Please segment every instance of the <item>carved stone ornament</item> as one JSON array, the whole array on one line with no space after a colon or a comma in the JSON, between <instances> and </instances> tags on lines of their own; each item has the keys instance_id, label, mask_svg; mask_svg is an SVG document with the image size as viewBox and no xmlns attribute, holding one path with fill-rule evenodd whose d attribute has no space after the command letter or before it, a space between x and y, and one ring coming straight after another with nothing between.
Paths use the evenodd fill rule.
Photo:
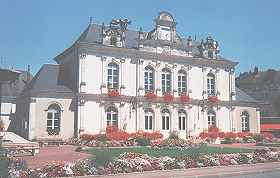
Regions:
<instances>
[{"instance_id":1,"label":"carved stone ornament","mask_svg":"<svg viewBox=\"0 0 280 178\"><path fill-rule=\"evenodd\" d=\"M132 22L127 19L113 19L110 23L109 29L105 31L104 30L103 36L104 38L109 37L110 39L110 44L119 47L121 47L122 44L125 40L125 31L127 31L127 26Z\"/></svg>"}]
</instances>

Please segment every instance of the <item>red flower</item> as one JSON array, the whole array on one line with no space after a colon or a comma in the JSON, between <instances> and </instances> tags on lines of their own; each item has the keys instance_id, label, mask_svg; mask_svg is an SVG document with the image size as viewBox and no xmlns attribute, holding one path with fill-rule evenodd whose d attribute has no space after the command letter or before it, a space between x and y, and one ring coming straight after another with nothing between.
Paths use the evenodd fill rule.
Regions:
<instances>
[{"instance_id":1,"label":"red flower","mask_svg":"<svg viewBox=\"0 0 280 178\"><path fill-rule=\"evenodd\" d=\"M118 131L118 127L114 125L110 125L106 127L106 133L118 132L116 131Z\"/></svg>"},{"instance_id":2,"label":"red flower","mask_svg":"<svg viewBox=\"0 0 280 178\"><path fill-rule=\"evenodd\" d=\"M188 95L184 93L182 95L181 93L180 99L182 103L186 103L190 101L190 99L189 95Z\"/></svg>"},{"instance_id":3,"label":"red flower","mask_svg":"<svg viewBox=\"0 0 280 178\"><path fill-rule=\"evenodd\" d=\"M203 139L208 138L208 133L206 132L201 132L199 135L199 137Z\"/></svg>"},{"instance_id":4,"label":"red flower","mask_svg":"<svg viewBox=\"0 0 280 178\"><path fill-rule=\"evenodd\" d=\"M174 97L170 92L166 92L168 93L165 93L163 98L165 102L170 103L173 101Z\"/></svg>"},{"instance_id":5,"label":"red flower","mask_svg":"<svg viewBox=\"0 0 280 178\"><path fill-rule=\"evenodd\" d=\"M211 126L208 128L208 132L219 132L219 129L215 126Z\"/></svg>"},{"instance_id":6,"label":"red flower","mask_svg":"<svg viewBox=\"0 0 280 178\"><path fill-rule=\"evenodd\" d=\"M108 92L107 93L109 97L115 97L120 96L120 94L117 89L108 89Z\"/></svg>"},{"instance_id":7,"label":"red flower","mask_svg":"<svg viewBox=\"0 0 280 178\"><path fill-rule=\"evenodd\" d=\"M145 94L145 98L149 100L150 101L155 101L157 97L158 96L154 93L152 92L148 92Z\"/></svg>"},{"instance_id":8,"label":"red flower","mask_svg":"<svg viewBox=\"0 0 280 178\"><path fill-rule=\"evenodd\" d=\"M217 96L209 96L208 99L209 102L213 104L218 102L219 101Z\"/></svg>"}]
</instances>

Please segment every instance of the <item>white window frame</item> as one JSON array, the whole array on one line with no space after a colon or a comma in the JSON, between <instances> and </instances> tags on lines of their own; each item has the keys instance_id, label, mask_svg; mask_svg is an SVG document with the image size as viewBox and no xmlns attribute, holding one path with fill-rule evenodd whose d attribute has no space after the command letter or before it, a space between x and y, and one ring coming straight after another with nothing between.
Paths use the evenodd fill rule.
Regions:
<instances>
[{"instance_id":1,"label":"white window frame","mask_svg":"<svg viewBox=\"0 0 280 178\"><path fill-rule=\"evenodd\" d=\"M179 71L178 74L178 91L179 95L183 93L186 93L187 91L187 74L183 71ZM183 79L184 78L186 79Z\"/></svg>"},{"instance_id":2,"label":"white window frame","mask_svg":"<svg viewBox=\"0 0 280 178\"><path fill-rule=\"evenodd\" d=\"M163 69L162 70L161 80L162 90L163 94L167 92L171 92L172 88L172 75L170 70L166 68L165 68Z\"/></svg>"},{"instance_id":3,"label":"white window frame","mask_svg":"<svg viewBox=\"0 0 280 178\"><path fill-rule=\"evenodd\" d=\"M144 76L144 88L145 92L154 92L155 84L154 86L155 80L154 80L155 78L155 73L153 68L149 66L147 66L145 67Z\"/></svg>"},{"instance_id":4,"label":"white window frame","mask_svg":"<svg viewBox=\"0 0 280 178\"><path fill-rule=\"evenodd\" d=\"M187 116L185 112L181 111L179 111L178 116L178 130L186 130L187 126Z\"/></svg>"},{"instance_id":5,"label":"white window frame","mask_svg":"<svg viewBox=\"0 0 280 178\"><path fill-rule=\"evenodd\" d=\"M241 115L241 122L242 132L246 132L250 131L250 116L248 112L247 111L243 111Z\"/></svg>"},{"instance_id":6,"label":"white window frame","mask_svg":"<svg viewBox=\"0 0 280 178\"><path fill-rule=\"evenodd\" d=\"M208 114L208 118L207 116L208 121L207 119L208 127L212 126L216 126L217 122L216 124L216 113L213 111L209 111Z\"/></svg>"},{"instance_id":7,"label":"white window frame","mask_svg":"<svg viewBox=\"0 0 280 178\"><path fill-rule=\"evenodd\" d=\"M118 112L116 108L111 106L112 107L107 108L106 111L106 125L109 126L114 126L118 127Z\"/></svg>"},{"instance_id":8,"label":"white window frame","mask_svg":"<svg viewBox=\"0 0 280 178\"><path fill-rule=\"evenodd\" d=\"M108 64L107 69L107 88L110 89L119 89L119 79L120 81L119 76L120 74L119 65L113 62L112 62Z\"/></svg>"},{"instance_id":9,"label":"white window frame","mask_svg":"<svg viewBox=\"0 0 280 178\"><path fill-rule=\"evenodd\" d=\"M58 133L60 132L61 128L61 109L57 104L53 104L49 106L47 112L47 122L46 127L47 125L47 131L51 130L56 131L54 130L58 129Z\"/></svg>"},{"instance_id":10,"label":"white window frame","mask_svg":"<svg viewBox=\"0 0 280 178\"><path fill-rule=\"evenodd\" d=\"M145 116L144 121L144 125L145 123L144 128L146 130L153 130L154 128L154 117L152 112L150 111L145 111L145 115L144 118Z\"/></svg>"},{"instance_id":11,"label":"white window frame","mask_svg":"<svg viewBox=\"0 0 280 178\"><path fill-rule=\"evenodd\" d=\"M162 130L170 130L170 112L168 110L164 109L161 114L162 116Z\"/></svg>"},{"instance_id":12,"label":"white window frame","mask_svg":"<svg viewBox=\"0 0 280 178\"><path fill-rule=\"evenodd\" d=\"M211 73L210 72L207 76L207 94L210 96L215 96L216 86L215 75Z\"/></svg>"}]
</instances>

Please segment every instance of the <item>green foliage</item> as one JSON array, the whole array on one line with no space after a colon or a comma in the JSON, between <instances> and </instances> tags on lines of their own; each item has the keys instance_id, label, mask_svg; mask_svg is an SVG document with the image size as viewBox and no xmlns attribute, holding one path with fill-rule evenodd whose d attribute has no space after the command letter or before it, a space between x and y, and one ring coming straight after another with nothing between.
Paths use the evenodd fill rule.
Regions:
<instances>
[{"instance_id":1,"label":"green foliage","mask_svg":"<svg viewBox=\"0 0 280 178\"><path fill-rule=\"evenodd\" d=\"M146 146L150 145L150 140L146 138L142 137L137 137L135 140L139 146Z\"/></svg>"},{"instance_id":2,"label":"green foliage","mask_svg":"<svg viewBox=\"0 0 280 178\"><path fill-rule=\"evenodd\" d=\"M94 162L96 166L105 166L109 164L109 163L113 161L113 154L112 154L109 152L101 150L95 150L94 157Z\"/></svg>"},{"instance_id":3,"label":"green foliage","mask_svg":"<svg viewBox=\"0 0 280 178\"><path fill-rule=\"evenodd\" d=\"M233 139L229 137L225 137L223 141L220 142L223 144L232 144L233 143Z\"/></svg>"},{"instance_id":4,"label":"green foliage","mask_svg":"<svg viewBox=\"0 0 280 178\"><path fill-rule=\"evenodd\" d=\"M178 133L174 131L172 133L171 131L168 138L171 139L179 139Z\"/></svg>"},{"instance_id":5,"label":"green foliage","mask_svg":"<svg viewBox=\"0 0 280 178\"><path fill-rule=\"evenodd\" d=\"M138 153L147 154L150 156L158 157L163 156L175 157L183 155L190 155L195 156L203 154L211 154L220 153L224 154L229 153L239 153L246 152L250 152L254 151L250 149L232 148L227 148L209 147L205 145L205 146L200 147L196 148L183 149L177 148L157 148L159 149L147 147L129 148L108 148L102 149L103 153L101 154L105 154L107 156L106 154L111 155L111 157L115 157L125 152L131 152ZM101 151L100 149L91 147L93 148L84 149L83 151L94 155Z\"/></svg>"},{"instance_id":6,"label":"green foliage","mask_svg":"<svg viewBox=\"0 0 280 178\"><path fill-rule=\"evenodd\" d=\"M253 138L257 143L259 142L263 142L264 140L264 139L263 135L259 134L255 134L254 133Z\"/></svg>"},{"instance_id":7,"label":"green foliage","mask_svg":"<svg viewBox=\"0 0 280 178\"><path fill-rule=\"evenodd\" d=\"M102 142L106 142L107 140L106 134L99 134L96 136L96 140Z\"/></svg>"}]
</instances>

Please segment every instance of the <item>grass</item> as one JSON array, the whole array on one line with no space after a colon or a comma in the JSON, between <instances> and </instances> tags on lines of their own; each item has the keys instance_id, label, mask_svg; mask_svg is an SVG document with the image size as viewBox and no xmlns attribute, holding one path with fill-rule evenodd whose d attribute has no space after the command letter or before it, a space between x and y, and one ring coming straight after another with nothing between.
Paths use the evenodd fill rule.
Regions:
<instances>
[{"instance_id":1,"label":"grass","mask_svg":"<svg viewBox=\"0 0 280 178\"><path fill-rule=\"evenodd\" d=\"M150 156L158 157L162 156L166 156L173 157L185 155L191 155L195 154L199 152L201 154L213 154L218 153L222 154L229 153L242 153L254 151L250 149L236 148L225 148L213 147L203 146L199 149L186 149L168 148L156 149L148 147L127 148L88 148L82 151L95 155L101 152L108 154L109 154L113 157L116 157L125 152L133 152L147 154Z\"/></svg>"}]
</instances>

